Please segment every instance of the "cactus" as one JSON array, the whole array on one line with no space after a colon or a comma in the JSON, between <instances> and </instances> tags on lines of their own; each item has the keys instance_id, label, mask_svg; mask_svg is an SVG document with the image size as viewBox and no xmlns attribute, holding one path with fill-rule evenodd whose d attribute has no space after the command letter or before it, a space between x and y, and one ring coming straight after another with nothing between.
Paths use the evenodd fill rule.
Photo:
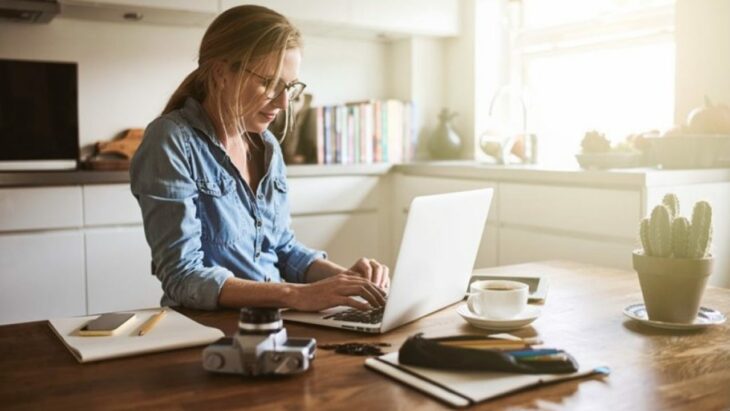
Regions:
<instances>
[{"instance_id":1,"label":"cactus","mask_svg":"<svg viewBox=\"0 0 730 411\"><path fill-rule=\"evenodd\" d=\"M672 252L671 223L672 222L669 209L663 205L658 205L653 209L650 220L649 237L650 247L653 255L661 257L670 257Z\"/></svg>"},{"instance_id":2,"label":"cactus","mask_svg":"<svg viewBox=\"0 0 730 411\"><path fill-rule=\"evenodd\" d=\"M688 254L688 239L690 224L687 218L680 216L675 218L672 224L672 250L675 258L687 258Z\"/></svg>"},{"instance_id":3,"label":"cactus","mask_svg":"<svg viewBox=\"0 0 730 411\"><path fill-rule=\"evenodd\" d=\"M662 204L658 205L653 209L650 217L642 219L639 232L641 241L644 251L644 255L668 258L680 258L699 259L707 257L710 252L712 236L712 227L711 223L712 211L710 204L705 201L699 201L694 206L691 224L688 219L679 215L679 202L676 195L669 193L663 197Z\"/></svg>"},{"instance_id":4,"label":"cactus","mask_svg":"<svg viewBox=\"0 0 730 411\"><path fill-rule=\"evenodd\" d=\"M708 255L711 243L712 229L711 223L712 213L712 209L708 202L704 201L700 201L695 204L692 215L692 222L689 230L688 241L688 258L703 258Z\"/></svg>"},{"instance_id":5,"label":"cactus","mask_svg":"<svg viewBox=\"0 0 730 411\"><path fill-rule=\"evenodd\" d=\"M653 254L651 250L649 234L650 220L649 218L643 218L640 225L640 238L642 246L643 246L644 254L648 256Z\"/></svg>"},{"instance_id":6,"label":"cactus","mask_svg":"<svg viewBox=\"0 0 730 411\"><path fill-rule=\"evenodd\" d=\"M667 193L663 198L662 202L669 210L671 219L674 219L678 217L680 212L679 201L676 195L672 193Z\"/></svg>"}]
</instances>

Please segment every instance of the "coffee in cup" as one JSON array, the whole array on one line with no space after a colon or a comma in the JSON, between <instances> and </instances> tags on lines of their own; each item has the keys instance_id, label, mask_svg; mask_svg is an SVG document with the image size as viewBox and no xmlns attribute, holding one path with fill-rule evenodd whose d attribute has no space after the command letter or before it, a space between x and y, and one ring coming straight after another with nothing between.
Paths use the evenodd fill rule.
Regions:
<instances>
[{"instance_id":1,"label":"coffee in cup","mask_svg":"<svg viewBox=\"0 0 730 411\"><path fill-rule=\"evenodd\" d=\"M477 316L491 318L489 319L503 320L512 318L524 311L526 307L529 294L529 288L527 284L515 281L503 280L486 280L473 282L470 286L470 291L468 294L467 305L470 311Z\"/></svg>"}]
</instances>

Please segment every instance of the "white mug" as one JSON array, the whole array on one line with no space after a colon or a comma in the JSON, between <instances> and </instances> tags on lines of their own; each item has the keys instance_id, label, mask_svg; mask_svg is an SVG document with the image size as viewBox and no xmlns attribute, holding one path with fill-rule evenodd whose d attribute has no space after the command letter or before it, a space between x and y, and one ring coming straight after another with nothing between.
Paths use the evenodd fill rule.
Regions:
<instances>
[{"instance_id":1,"label":"white mug","mask_svg":"<svg viewBox=\"0 0 730 411\"><path fill-rule=\"evenodd\" d=\"M467 305L470 311L477 316L498 320L504 320L512 318L524 311L526 307L529 294L529 288L527 284L515 281L501 280L485 280L472 283L468 294Z\"/></svg>"}]
</instances>

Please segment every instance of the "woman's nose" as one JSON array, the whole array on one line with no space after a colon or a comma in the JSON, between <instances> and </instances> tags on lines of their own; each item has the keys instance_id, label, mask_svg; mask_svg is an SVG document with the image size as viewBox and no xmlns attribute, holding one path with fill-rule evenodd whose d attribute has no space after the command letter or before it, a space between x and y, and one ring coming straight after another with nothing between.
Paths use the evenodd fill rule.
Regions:
<instances>
[{"instance_id":1,"label":"woman's nose","mask_svg":"<svg viewBox=\"0 0 730 411\"><path fill-rule=\"evenodd\" d=\"M289 101L288 100L288 95L286 90L283 90L277 97L272 100L272 105L277 108L283 109L287 107Z\"/></svg>"}]
</instances>

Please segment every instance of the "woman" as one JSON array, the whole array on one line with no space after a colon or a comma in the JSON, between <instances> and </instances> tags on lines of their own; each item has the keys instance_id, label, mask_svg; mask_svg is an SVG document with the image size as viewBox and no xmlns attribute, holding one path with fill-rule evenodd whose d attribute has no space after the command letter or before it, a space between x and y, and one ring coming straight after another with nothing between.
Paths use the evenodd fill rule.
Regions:
<instances>
[{"instance_id":1,"label":"woman","mask_svg":"<svg viewBox=\"0 0 730 411\"><path fill-rule=\"evenodd\" d=\"M277 115L289 116L289 103L301 94L305 85L297 80L301 61L300 34L283 16L266 8L255 6L241 6L230 9L218 16L205 33L201 44L197 69L188 75L171 97L162 115L149 125L131 166L131 188L142 209L146 237L152 251L153 270L161 281L164 293L162 304L208 309L224 306L288 307L306 311L316 311L344 304L362 310L383 306L389 282L388 268L372 259L360 258L349 270L327 260L325 253L307 248L296 240L291 230L285 168L278 140L266 129Z\"/></svg>"}]
</instances>

